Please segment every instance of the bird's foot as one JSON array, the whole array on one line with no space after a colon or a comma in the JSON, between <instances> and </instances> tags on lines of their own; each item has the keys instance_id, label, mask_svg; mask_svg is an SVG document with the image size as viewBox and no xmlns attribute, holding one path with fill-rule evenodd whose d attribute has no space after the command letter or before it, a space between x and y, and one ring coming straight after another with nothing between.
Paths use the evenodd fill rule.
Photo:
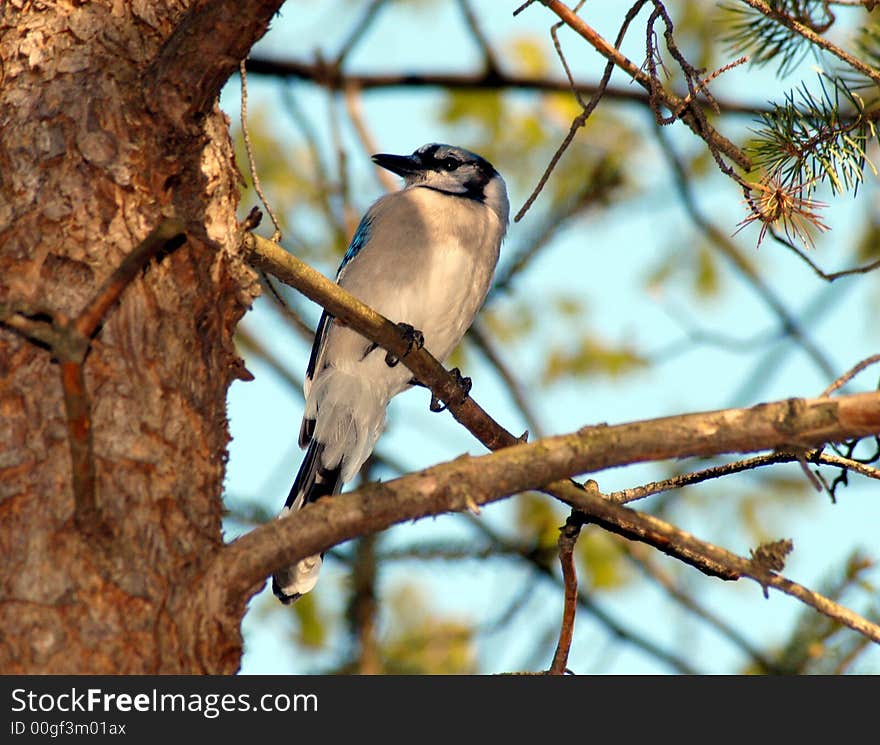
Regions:
<instances>
[{"instance_id":1,"label":"bird's foot","mask_svg":"<svg viewBox=\"0 0 880 745\"><path fill-rule=\"evenodd\" d=\"M397 326L403 340L408 343L408 348L404 356L409 353L421 349L424 345L424 336L422 332L416 329L412 325L405 323L398 323ZM386 364L390 367L396 366L400 360L396 355L388 352L385 358Z\"/></svg>"},{"instance_id":2,"label":"bird's foot","mask_svg":"<svg viewBox=\"0 0 880 745\"><path fill-rule=\"evenodd\" d=\"M449 373L454 376L456 384L459 386L461 393L461 402L466 399L472 387L472 380L468 377L463 376L458 368L453 368ZM432 412L438 413L443 411L447 408L447 404L442 402L432 392L431 402L429 407Z\"/></svg>"}]
</instances>

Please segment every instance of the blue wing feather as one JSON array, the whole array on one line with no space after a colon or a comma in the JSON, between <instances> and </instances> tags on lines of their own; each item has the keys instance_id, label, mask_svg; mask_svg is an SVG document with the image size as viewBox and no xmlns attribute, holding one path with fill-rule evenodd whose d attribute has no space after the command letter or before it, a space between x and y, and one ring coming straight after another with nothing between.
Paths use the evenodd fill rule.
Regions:
<instances>
[{"instance_id":1,"label":"blue wing feather","mask_svg":"<svg viewBox=\"0 0 880 745\"><path fill-rule=\"evenodd\" d=\"M372 214L368 211L361 220L347 249L337 273L337 280L345 267L360 251L369 239L372 225Z\"/></svg>"}]
</instances>

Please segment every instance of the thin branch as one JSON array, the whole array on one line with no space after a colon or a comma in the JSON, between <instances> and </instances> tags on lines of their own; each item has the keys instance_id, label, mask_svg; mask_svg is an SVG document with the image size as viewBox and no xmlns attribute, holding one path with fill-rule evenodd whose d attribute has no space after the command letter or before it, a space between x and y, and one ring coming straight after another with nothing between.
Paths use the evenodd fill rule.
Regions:
<instances>
[{"instance_id":1,"label":"thin branch","mask_svg":"<svg viewBox=\"0 0 880 745\"><path fill-rule=\"evenodd\" d=\"M339 244L344 244L348 237L344 216L336 214L330 199L332 194L341 190L333 187L328 178L329 169L324 163L319 145L316 131L302 109L290 86L284 86L281 91L284 105L304 139L312 160L313 168L312 176L315 183L315 191L319 205L333 231L334 240Z\"/></svg>"},{"instance_id":2,"label":"thin branch","mask_svg":"<svg viewBox=\"0 0 880 745\"><path fill-rule=\"evenodd\" d=\"M461 12L464 18L466 26L473 37L482 54L484 62L484 70L487 76L491 77L499 75L501 71L501 67L488 39L484 33L469 0L457 0Z\"/></svg>"},{"instance_id":3,"label":"thin branch","mask_svg":"<svg viewBox=\"0 0 880 745\"><path fill-rule=\"evenodd\" d=\"M531 76L505 72L494 74L480 73L359 73L343 72L326 63L295 60L277 60L256 56L247 60L247 73L278 78L303 80L333 90L342 90L350 86L365 92L398 88L415 89L426 88L456 91L495 91L520 90L541 93L570 93L573 86L565 79ZM608 85L604 97L614 100L649 107L650 101L648 94L632 87ZM750 105L727 99L716 99L723 114L751 117L761 113L769 113L773 110L760 102ZM581 94L591 96L597 92L598 84L576 81L573 88Z\"/></svg>"},{"instance_id":4,"label":"thin branch","mask_svg":"<svg viewBox=\"0 0 880 745\"><path fill-rule=\"evenodd\" d=\"M835 380L820 394L822 398L828 396L832 393L840 388L862 371L868 367L880 361L880 353L869 357L861 361Z\"/></svg>"},{"instance_id":5,"label":"thin branch","mask_svg":"<svg viewBox=\"0 0 880 745\"><path fill-rule=\"evenodd\" d=\"M573 637L574 626L578 596L578 588L576 568L574 558L574 551L581 528L584 523L584 516L573 509L564 526L560 530L559 545L559 558L561 566L564 585L564 604L559 639L549 671L550 675L562 675L566 672L569 653Z\"/></svg>"},{"instance_id":6,"label":"thin branch","mask_svg":"<svg viewBox=\"0 0 880 745\"><path fill-rule=\"evenodd\" d=\"M776 230L771 227L769 231L774 240L797 255L803 261L822 279L829 282L832 282L842 277L868 273L880 267L880 259L872 261L860 266L828 273L823 270L808 256L806 252L795 245L789 240L779 234Z\"/></svg>"},{"instance_id":7,"label":"thin branch","mask_svg":"<svg viewBox=\"0 0 880 745\"><path fill-rule=\"evenodd\" d=\"M176 220L165 220L125 257L69 327L83 342L81 358L60 357L62 381L71 454L73 487L75 498L74 522L79 529L89 535L102 538L107 532L97 502L97 482L93 446L93 431L91 419L91 403L85 384L84 359L89 347L89 343L124 290L153 257L161 252L174 250L185 242L182 223Z\"/></svg>"},{"instance_id":8,"label":"thin branch","mask_svg":"<svg viewBox=\"0 0 880 745\"><path fill-rule=\"evenodd\" d=\"M870 478L880 479L880 470L871 467L849 458L825 453L820 450L807 450L809 451L789 452L779 451L679 475L666 479L609 493L606 498L618 503L624 504L653 495L737 473L775 464L804 461L852 470Z\"/></svg>"},{"instance_id":9,"label":"thin branch","mask_svg":"<svg viewBox=\"0 0 880 745\"><path fill-rule=\"evenodd\" d=\"M240 123L248 161L249 169L254 188L271 219L275 229L272 236L271 241L280 242L282 234L279 222L270 204L262 190L256 166L247 120L247 85L246 64L243 58L239 66L241 85Z\"/></svg>"},{"instance_id":10,"label":"thin branch","mask_svg":"<svg viewBox=\"0 0 880 745\"><path fill-rule=\"evenodd\" d=\"M372 0L365 10L363 15L354 26L348 37L343 43L335 59L334 64L337 68L341 67L347 57L373 24L378 17L379 11L387 4L388 0Z\"/></svg>"},{"instance_id":11,"label":"thin branch","mask_svg":"<svg viewBox=\"0 0 880 745\"><path fill-rule=\"evenodd\" d=\"M445 404L454 417L461 422L465 419L472 423L472 433L491 450L517 443L518 439L504 430L464 392L456 376L448 372L424 349L412 351L409 342L401 337L398 327L359 301L333 282L276 244L253 234L246 234L245 243L252 262L297 289L310 299L320 304L338 319L351 326L399 358L423 383L428 384L432 393Z\"/></svg>"},{"instance_id":12,"label":"thin branch","mask_svg":"<svg viewBox=\"0 0 880 745\"><path fill-rule=\"evenodd\" d=\"M20 310L3 313L3 322L24 335L49 345L60 366L72 467L72 484L74 495L74 522L81 531L102 541L107 537L107 527L103 524L97 504L97 484L93 445L91 403L85 383L84 364L92 339L125 289L151 259L161 252L173 250L184 243L183 224L176 220L166 219L128 254L104 282L76 318L70 321L42 311L41 315L49 317L48 321L23 315Z\"/></svg>"},{"instance_id":13,"label":"thin branch","mask_svg":"<svg viewBox=\"0 0 880 745\"><path fill-rule=\"evenodd\" d=\"M552 207L543 212L539 223L532 225L524 239L520 231L519 244L515 252L511 255L508 248L508 257L496 273L489 297L491 298L510 289L515 279L533 262L543 249L549 246L556 235L570 224L573 219L585 213L590 207L602 203L610 191L622 183L622 178L616 169L611 176L606 175L604 164L600 162L595 168L593 173L587 175L579 185L578 191L557 208Z\"/></svg>"},{"instance_id":14,"label":"thin branch","mask_svg":"<svg viewBox=\"0 0 880 745\"><path fill-rule=\"evenodd\" d=\"M556 32L560 24L555 24L551 29L551 35L554 41L554 46L566 73L570 86L583 110L572 121L568 132L562 142L556 150L534 189L514 217L514 222L519 222L540 194L560 159L573 140L578 130L583 127L603 96L614 68L614 61L610 58L605 67L598 86L588 102L584 102L579 92L575 89L574 82L571 72L561 48ZM632 21L640 9L642 3L637 3L627 13L621 25L616 41L616 47L621 44Z\"/></svg>"},{"instance_id":15,"label":"thin branch","mask_svg":"<svg viewBox=\"0 0 880 745\"><path fill-rule=\"evenodd\" d=\"M579 608L594 618L615 638L640 650L653 657L674 671L686 675L699 674L686 660L660 646L619 621L599 604L591 594L578 590L577 599ZM493 531L484 521L468 516L475 527L492 541L497 550L505 554L511 553L532 566L543 577L558 586L564 588L562 580L553 570L543 553L531 547L527 548L517 545Z\"/></svg>"},{"instance_id":16,"label":"thin branch","mask_svg":"<svg viewBox=\"0 0 880 745\"><path fill-rule=\"evenodd\" d=\"M96 332L112 306L116 303L123 291L152 258L161 253L167 253L181 246L185 240L184 227L180 220L166 219L161 222L145 239L128 254L103 284L73 323L73 329L85 338L91 338Z\"/></svg>"},{"instance_id":17,"label":"thin branch","mask_svg":"<svg viewBox=\"0 0 880 745\"><path fill-rule=\"evenodd\" d=\"M856 71L871 79L875 84L880 85L880 72L826 39L812 29L782 11L771 7L761 0L741 0L751 7L769 18L773 19L792 31L800 35L818 47L837 57Z\"/></svg>"},{"instance_id":18,"label":"thin branch","mask_svg":"<svg viewBox=\"0 0 880 745\"><path fill-rule=\"evenodd\" d=\"M822 372L830 378L833 374L833 369L829 361L807 335L782 301L744 257L734 243L700 211L684 166L662 129L658 127L655 132L662 149L672 167L676 186L680 194L687 213L696 226L703 232L717 250L730 261L740 274L747 280L769 308L777 315L783 328L801 347L816 364Z\"/></svg>"},{"instance_id":19,"label":"thin branch","mask_svg":"<svg viewBox=\"0 0 880 745\"><path fill-rule=\"evenodd\" d=\"M252 355L268 366L291 390L302 396L302 382L289 371L286 364L265 345L260 337L253 334L240 324L236 330L235 341L247 357Z\"/></svg>"},{"instance_id":20,"label":"thin branch","mask_svg":"<svg viewBox=\"0 0 880 745\"><path fill-rule=\"evenodd\" d=\"M758 666L765 672L778 675L783 672L776 664L748 641L725 617L702 605L694 598L682 589L674 579L660 568L649 553L647 546L626 542L623 546L626 556L641 572L659 585L671 599L687 610L745 653Z\"/></svg>"},{"instance_id":21,"label":"thin branch","mask_svg":"<svg viewBox=\"0 0 880 745\"><path fill-rule=\"evenodd\" d=\"M588 25L567 6L558 0L542 0L542 4L555 14L603 56L625 72L671 112L678 111L682 103L682 99L664 89L656 89L650 77L619 51L617 47L610 44ZM713 151L724 153L745 171L751 171L751 161L742 151L708 124L701 126L689 106L680 117L701 139L705 140Z\"/></svg>"},{"instance_id":22,"label":"thin branch","mask_svg":"<svg viewBox=\"0 0 880 745\"><path fill-rule=\"evenodd\" d=\"M494 342L488 333L478 321L468 330L468 338L474 342L505 384L508 393L525 420L530 433L534 437L539 438L543 436L544 430L528 398L525 388L504 362Z\"/></svg>"},{"instance_id":23,"label":"thin branch","mask_svg":"<svg viewBox=\"0 0 880 745\"><path fill-rule=\"evenodd\" d=\"M352 86L346 86L344 93L347 113L364 150L369 155L377 153L378 149L373 138L364 121L360 103L359 90ZM399 181L389 170L379 168L374 171L386 193L396 191L399 187Z\"/></svg>"}]
</instances>

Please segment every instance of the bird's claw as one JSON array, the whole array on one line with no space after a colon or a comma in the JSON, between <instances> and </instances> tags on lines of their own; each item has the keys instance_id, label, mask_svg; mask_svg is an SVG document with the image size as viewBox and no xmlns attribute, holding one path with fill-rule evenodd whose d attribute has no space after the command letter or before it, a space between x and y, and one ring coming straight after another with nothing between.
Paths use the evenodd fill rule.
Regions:
<instances>
[{"instance_id":1,"label":"bird's claw","mask_svg":"<svg viewBox=\"0 0 880 745\"><path fill-rule=\"evenodd\" d=\"M468 377L463 376L458 368L454 368L449 372L455 378L455 382L458 386L461 392L461 402L466 399L472 387L472 380ZM447 407L447 404L442 402L436 395L432 393L431 400L429 407L430 411L437 413L444 411Z\"/></svg>"},{"instance_id":2,"label":"bird's claw","mask_svg":"<svg viewBox=\"0 0 880 745\"><path fill-rule=\"evenodd\" d=\"M405 323L398 323L397 326L403 340L408 343L408 348L404 356L409 353L421 349L424 345L424 336L422 332L416 329L412 325ZM390 352L388 352L385 358L385 362L389 367L393 367L397 365L399 361L398 357Z\"/></svg>"}]
</instances>

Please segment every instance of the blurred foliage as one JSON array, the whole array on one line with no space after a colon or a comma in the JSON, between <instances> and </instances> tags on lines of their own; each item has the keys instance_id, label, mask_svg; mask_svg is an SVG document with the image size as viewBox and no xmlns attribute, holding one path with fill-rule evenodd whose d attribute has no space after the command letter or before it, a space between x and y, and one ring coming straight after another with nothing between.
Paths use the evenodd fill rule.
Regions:
<instances>
[{"instance_id":1,"label":"blurred foliage","mask_svg":"<svg viewBox=\"0 0 880 745\"><path fill-rule=\"evenodd\" d=\"M327 640L327 635L332 627L328 622L328 618L320 612L316 594L306 594L292 606L298 622L298 629L297 640L304 648L318 648L324 646Z\"/></svg>"},{"instance_id":2,"label":"blurred foliage","mask_svg":"<svg viewBox=\"0 0 880 745\"><path fill-rule=\"evenodd\" d=\"M562 345L550 347L546 353L542 379L544 383L548 385L567 378L580 378L590 375L600 375L615 378L648 366L649 362L638 350L634 344L627 342L616 344L609 343L597 337L591 336L577 340L574 344L569 341Z\"/></svg>"},{"instance_id":3,"label":"blurred foliage","mask_svg":"<svg viewBox=\"0 0 880 745\"><path fill-rule=\"evenodd\" d=\"M682 246L680 242L662 255L654 267L650 269L645 278L646 287L655 292L668 285L689 288L696 297L706 300L716 298L722 290L723 275L719 263L718 253L711 248L705 240L697 242L696 249L692 246Z\"/></svg>"},{"instance_id":4,"label":"blurred foliage","mask_svg":"<svg viewBox=\"0 0 880 745\"><path fill-rule=\"evenodd\" d=\"M580 582L585 590L607 590L622 587L632 579L633 575L615 536L588 526L583 529L576 545L576 554L579 564ZM557 544L561 527L565 521L565 511L542 495L534 493L522 494L516 501L516 517L518 531L523 538L535 541L534 555L547 563L554 572L559 571Z\"/></svg>"},{"instance_id":5,"label":"blurred foliage","mask_svg":"<svg viewBox=\"0 0 880 745\"><path fill-rule=\"evenodd\" d=\"M538 551L555 553L560 527L565 521L564 511L555 503L550 501L535 493L528 493L519 496L516 502L516 524L520 534L534 541Z\"/></svg>"},{"instance_id":6,"label":"blurred foliage","mask_svg":"<svg viewBox=\"0 0 880 745\"><path fill-rule=\"evenodd\" d=\"M585 592L620 589L636 578L630 564L624 560L625 555L621 548L619 538L605 531L586 526L577 544L576 554L580 564L580 574L579 581Z\"/></svg>"},{"instance_id":7,"label":"blurred foliage","mask_svg":"<svg viewBox=\"0 0 880 745\"><path fill-rule=\"evenodd\" d=\"M395 619L381 644L384 672L391 674L473 674L477 672L476 652L473 643L474 630L469 622L444 616L428 603L424 591L410 584L395 589L386 600L388 614Z\"/></svg>"}]
</instances>

